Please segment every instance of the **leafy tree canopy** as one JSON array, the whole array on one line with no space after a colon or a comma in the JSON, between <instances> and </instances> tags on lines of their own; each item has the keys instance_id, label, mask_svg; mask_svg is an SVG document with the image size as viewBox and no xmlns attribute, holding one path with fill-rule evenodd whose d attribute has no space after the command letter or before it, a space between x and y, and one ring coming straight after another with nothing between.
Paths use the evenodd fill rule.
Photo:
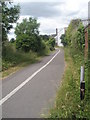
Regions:
<instances>
[{"instance_id":1,"label":"leafy tree canopy","mask_svg":"<svg viewBox=\"0 0 90 120\"><path fill-rule=\"evenodd\" d=\"M68 45L71 45L72 41L72 38L75 33L76 32L81 21L80 19L74 19L76 20L72 20L69 25L66 32L66 38Z\"/></svg>"},{"instance_id":2,"label":"leafy tree canopy","mask_svg":"<svg viewBox=\"0 0 90 120\"><path fill-rule=\"evenodd\" d=\"M62 35L62 40L63 38L62 43L63 41L65 45L66 44L72 47L73 48L80 49L78 50L83 50L84 48L85 41L84 32L84 27L80 19L76 19L71 21L65 34L65 36Z\"/></svg>"},{"instance_id":3,"label":"leafy tree canopy","mask_svg":"<svg viewBox=\"0 0 90 120\"><path fill-rule=\"evenodd\" d=\"M49 40L49 35L40 35L41 39L45 41L45 42Z\"/></svg>"},{"instance_id":4,"label":"leafy tree canopy","mask_svg":"<svg viewBox=\"0 0 90 120\"><path fill-rule=\"evenodd\" d=\"M18 23L15 30L15 34L18 36L24 34L32 35L33 34L37 34L38 35L39 34L39 30L38 29L40 25L40 24L36 22L38 21L34 18L31 18L30 16L29 20L25 19L23 19L22 23Z\"/></svg>"},{"instance_id":5,"label":"leafy tree canopy","mask_svg":"<svg viewBox=\"0 0 90 120\"><path fill-rule=\"evenodd\" d=\"M18 19L19 18L20 6L18 5L14 5L12 4L14 3L10 2L6 1L8 2L0 2L0 4L2 7L2 37L3 45L5 40L6 42L7 38L7 34L12 27L13 29L12 23L15 23Z\"/></svg>"},{"instance_id":6,"label":"leafy tree canopy","mask_svg":"<svg viewBox=\"0 0 90 120\"><path fill-rule=\"evenodd\" d=\"M61 43L65 46L67 45L67 41L65 37L65 34L62 34L60 38L61 39Z\"/></svg>"},{"instance_id":7,"label":"leafy tree canopy","mask_svg":"<svg viewBox=\"0 0 90 120\"><path fill-rule=\"evenodd\" d=\"M23 19L22 23L18 23L15 30L16 38L16 48L19 49L24 50L22 51L29 52L31 50L35 52L39 52L40 51L42 47L42 43L41 39L39 35L39 30L38 30L40 25L41 24L37 23L37 19L29 17L31 18L27 19Z\"/></svg>"},{"instance_id":8,"label":"leafy tree canopy","mask_svg":"<svg viewBox=\"0 0 90 120\"><path fill-rule=\"evenodd\" d=\"M55 44L55 39L52 37L50 37L48 41L46 43L49 47L51 51L54 50Z\"/></svg>"}]
</instances>

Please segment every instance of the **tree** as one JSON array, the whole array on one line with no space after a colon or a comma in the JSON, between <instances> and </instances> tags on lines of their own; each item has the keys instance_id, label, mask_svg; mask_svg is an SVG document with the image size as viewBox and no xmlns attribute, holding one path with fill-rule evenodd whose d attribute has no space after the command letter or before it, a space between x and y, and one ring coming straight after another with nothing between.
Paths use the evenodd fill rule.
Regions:
<instances>
[{"instance_id":1,"label":"tree","mask_svg":"<svg viewBox=\"0 0 90 120\"><path fill-rule=\"evenodd\" d=\"M50 37L48 41L46 43L49 47L51 51L54 50L55 44L55 39L51 37Z\"/></svg>"},{"instance_id":2,"label":"tree","mask_svg":"<svg viewBox=\"0 0 90 120\"><path fill-rule=\"evenodd\" d=\"M28 34L30 37L32 34L36 34L39 35L39 30L38 29L40 25L40 24L36 22L38 21L34 18L31 18L30 16L29 20L25 19L23 19L22 23L18 23L15 29L15 33L17 37L20 35L24 34Z\"/></svg>"},{"instance_id":3,"label":"tree","mask_svg":"<svg viewBox=\"0 0 90 120\"><path fill-rule=\"evenodd\" d=\"M65 37L65 34L62 34L60 38L61 39L61 43L65 46L67 45L67 41Z\"/></svg>"},{"instance_id":4,"label":"tree","mask_svg":"<svg viewBox=\"0 0 90 120\"><path fill-rule=\"evenodd\" d=\"M16 37L16 48L19 49L23 50L25 52L29 52L31 50L35 52L39 52L41 50L42 46L41 38L40 38L39 34L39 30L38 29L40 25L35 18L31 18L30 16L29 20L25 19L23 19L22 23L17 24L15 31Z\"/></svg>"},{"instance_id":5,"label":"tree","mask_svg":"<svg viewBox=\"0 0 90 120\"><path fill-rule=\"evenodd\" d=\"M69 25L67 29L65 39L67 40L67 44L70 46L72 46L73 38L73 37L75 34L81 21L80 19L74 19L76 20L72 20Z\"/></svg>"},{"instance_id":6,"label":"tree","mask_svg":"<svg viewBox=\"0 0 90 120\"><path fill-rule=\"evenodd\" d=\"M45 41L45 42L49 40L49 35L40 35L41 39Z\"/></svg>"},{"instance_id":7,"label":"tree","mask_svg":"<svg viewBox=\"0 0 90 120\"><path fill-rule=\"evenodd\" d=\"M13 38L11 38L10 43L15 43L15 39Z\"/></svg>"},{"instance_id":8,"label":"tree","mask_svg":"<svg viewBox=\"0 0 90 120\"><path fill-rule=\"evenodd\" d=\"M19 18L20 6L18 5L14 5L10 2L6 1L8 2L1 2L0 0L0 3L2 7L2 40L3 46L4 44L7 39L7 33L9 33L10 29L13 28L12 23L15 23L18 19Z\"/></svg>"},{"instance_id":9,"label":"tree","mask_svg":"<svg viewBox=\"0 0 90 120\"><path fill-rule=\"evenodd\" d=\"M77 44L80 50L84 50L85 42L85 38L84 27L82 23L80 23L80 24L77 31L77 35L76 40L77 38Z\"/></svg>"}]
</instances>

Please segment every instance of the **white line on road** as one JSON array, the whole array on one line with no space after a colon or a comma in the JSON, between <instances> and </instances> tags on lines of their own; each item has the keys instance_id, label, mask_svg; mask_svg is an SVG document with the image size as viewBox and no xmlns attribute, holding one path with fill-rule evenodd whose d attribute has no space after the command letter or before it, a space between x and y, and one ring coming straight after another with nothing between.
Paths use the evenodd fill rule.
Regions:
<instances>
[{"instance_id":1,"label":"white line on road","mask_svg":"<svg viewBox=\"0 0 90 120\"><path fill-rule=\"evenodd\" d=\"M34 77L42 70L52 62L55 57L59 54L60 50L59 50L48 63L47 62L44 66L39 69L34 73L27 79L17 87L7 95L3 98L0 100L0 106L6 101L19 90L27 83Z\"/></svg>"}]
</instances>

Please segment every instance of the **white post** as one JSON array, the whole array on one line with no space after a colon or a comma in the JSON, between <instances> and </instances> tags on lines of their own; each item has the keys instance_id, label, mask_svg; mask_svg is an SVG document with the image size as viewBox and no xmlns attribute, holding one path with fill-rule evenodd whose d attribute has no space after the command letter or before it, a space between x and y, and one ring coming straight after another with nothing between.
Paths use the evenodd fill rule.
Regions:
<instances>
[{"instance_id":1,"label":"white post","mask_svg":"<svg viewBox=\"0 0 90 120\"><path fill-rule=\"evenodd\" d=\"M81 66L81 72L80 83L84 81L84 66Z\"/></svg>"},{"instance_id":2,"label":"white post","mask_svg":"<svg viewBox=\"0 0 90 120\"><path fill-rule=\"evenodd\" d=\"M81 66L81 70L80 83L80 99L83 100L85 95L85 87L84 74L84 66Z\"/></svg>"}]
</instances>

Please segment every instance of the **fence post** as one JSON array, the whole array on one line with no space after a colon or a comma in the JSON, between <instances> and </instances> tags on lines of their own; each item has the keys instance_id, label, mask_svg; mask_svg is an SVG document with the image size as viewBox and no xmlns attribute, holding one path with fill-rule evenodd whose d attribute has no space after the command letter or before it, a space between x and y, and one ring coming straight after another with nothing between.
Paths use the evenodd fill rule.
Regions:
<instances>
[{"instance_id":1,"label":"fence post","mask_svg":"<svg viewBox=\"0 0 90 120\"><path fill-rule=\"evenodd\" d=\"M85 87L84 74L84 66L81 66L81 70L80 83L80 99L83 100L85 95Z\"/></svg>"}]
</instances>

